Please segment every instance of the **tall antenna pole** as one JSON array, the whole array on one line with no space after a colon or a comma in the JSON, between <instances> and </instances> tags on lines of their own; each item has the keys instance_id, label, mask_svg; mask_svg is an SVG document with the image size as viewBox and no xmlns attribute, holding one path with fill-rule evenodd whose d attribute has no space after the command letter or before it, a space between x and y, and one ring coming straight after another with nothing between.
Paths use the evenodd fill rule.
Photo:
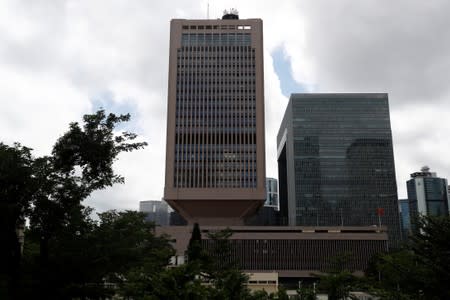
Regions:
<instances>
[{"instance_id":1,"label":"tall antenna pole","mask_svg":"<svg viewBox=\"0 0 450 300\"><path fill-rule=\"evenodd\" d=\"M209 19L209 1L207 4L207 19Z\"/></svg>"}]
</instances>

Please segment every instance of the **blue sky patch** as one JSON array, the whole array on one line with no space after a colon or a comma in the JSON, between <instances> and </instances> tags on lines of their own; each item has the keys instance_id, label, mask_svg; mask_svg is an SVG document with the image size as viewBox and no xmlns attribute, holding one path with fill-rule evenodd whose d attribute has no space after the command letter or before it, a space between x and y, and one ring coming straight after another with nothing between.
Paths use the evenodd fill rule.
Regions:
<instances>
[{"instance_id":1,"label":"blue sky patch","mask_svg":"<svg viewBox=\"0 0 450 300\"><path fill-rule=\"evenodd\" d=\"M138 115L138 112L133 102L126 98L124 101L118 101L115 96L114 93L108 90L104 90L91 98L92 108L93 106L93 113L101 108L103 108L107 114L112 113L117 115L131 113L131 121L128 123L123 123L118 125L116 129L119 130L132 131L137 129L132 125L133 119L136 119Z\"/></svg>"},{"instance_id":2,"label":"blue sky patch","mask_svg":"<svg viewBox=\"0 0 450 300\"><path fill-rule=\"evenodd\" d=\"M303 85L295 81L292 75L292 70L291 61L289 57L285 55L283 45L274 50L271 54L273 61L275 72L280 80L281 91L284 96L289 97L291 93L299 93L308 92L307 88Z\"/></svg>"}]
</instances>

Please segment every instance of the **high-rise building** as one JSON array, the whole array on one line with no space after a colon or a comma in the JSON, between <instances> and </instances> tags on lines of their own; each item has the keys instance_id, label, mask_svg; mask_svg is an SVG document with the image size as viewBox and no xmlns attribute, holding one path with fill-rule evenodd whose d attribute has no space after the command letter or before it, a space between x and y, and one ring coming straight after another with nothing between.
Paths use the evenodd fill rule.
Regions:
<instances>
[{"instance_id":1,"label":"high-rise building","mask_svg":"<svg viewBox=\"0 0 450 300\"><path fill-rule=\"evenodd\" d=\"M266 178L266 199L263 207L260 207L258 211L254 215L250 217L245 220L245 225L252 226L276 226L280 225L279 213L278 183L277 179L273 178Z\"/></svg>"},{"instance_id":2,"label":"high-rise building","mask_svg":"<svg viewBox=\"0 0 450 300\"><path fill-rule=\"evenodd\" d=\"M448 185L447 196L450 200L450 185ZM450 206L450 205L449 204L449 206Z\"/></svg>"},{"instance_id":3,"label":"high-rise building","mask_svg":"<svg viewBox=\"0 0 450 300\"><path fill-rule=\"evenodd\" d=\"M388 99L387 94L380 93L354 94L342 94L292 94L277 137L278 149L280 210L282 221L291 226L352 226L388 225L389 238L392 242L400 238L399 216Z\"/></svg>"},{"instance_id":4,"label":"high-rise building","mask_svg":"<svg viewBox=\"0 0 450 300\"><path fill-rule=\"evenodd\" d=\"M419 215L444 216L449 214L449 209L450 205L448 195L448 186L447 179L437 177L436 173L430 171L429 167L425 166L422 167L420 172L415 172L411 174L411 179L407 181L407 188L410 213L413 218Z\"/></svg>"},{"instance_id":5,"label":"high-rise building","mask_svg":"<svg viewBox=\"0 0 450 300\"><path fill-rule=\"evenodd\" d=\"M253 213L265 201L265 172L263 50L262 19L239 19L236 11L231 11L218 20L197 20L175 19L171 21L170 38L166 164L164 199L190 223L221 225L232 225L243 224L243 219Z\"/></svg>"},{"instance_id":6,"label":"high-rise building","mask_svg":"<svg viewBox=\"0 0 450 300\"><path fill-rule=\"evenodd\" d=\"M278 187L278 183L277 179L273 178L266 178L266 199L264 205L266 207L270 207L276 209L274 210L279 210L279 206Z\"/></svg>"},{"instance_id":7,"label":"high-rise building","mask_svg":"<svg viewBox=\"0 0 450 300\"><path fill-rule=\"evenodd\" d=\"M165 201L151 200L147 200L145 201L140 201L139 206L139 211L146 213L146 220L149 221L154 222L156 225L165 226L169 225L169 209L168 205Z\"/></svg>"},{"instance_id":8,"label":"high-rise building","mask_svg":"<svg viewBox=\"0 0 450 300\"><path fill-rule=\"evenodd\" d=\"M400 223L401 227L402 239L406 239L410 233L411 229L410 213L409 208L409 200L407 199L399 199L398 203L399 205Z\"/></svg>"}]
</instances>

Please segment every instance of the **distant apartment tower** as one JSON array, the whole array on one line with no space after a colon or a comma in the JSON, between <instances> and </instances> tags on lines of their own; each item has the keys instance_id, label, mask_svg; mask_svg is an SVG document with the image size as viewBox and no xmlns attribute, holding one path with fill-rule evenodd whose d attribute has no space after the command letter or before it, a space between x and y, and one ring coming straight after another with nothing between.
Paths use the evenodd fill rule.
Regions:
<instances>
[{"instance_id":1,"label":"distant apartment tower","mask_svg":"<svg viewBox=\"0 0 450 300\"><path fill-rule=\"evenodd\" d=\"M239 19L235 10L225 14L222 19L193 20L175 19L171 21L169 66L166 165L164 199L190 223L218 225L231 225L242 224L244 218L252 214L265 200L265 181L263 47L262 19Z\"/></svg>"},{"instance_id":2,"label":"distant apartment tower","mask_svg":"<svg viewBox=\"0 0 450 300\"><path fill-rule=\"evenodd\" d=\"M279 210L279 206L278 187L278 183L277 179L273 178L266 178L266 199L264 205L266 207L271 207L275 209L275 210Z\"/></svg>"},{"instance_id":3,"label":"distant apartment tower","mask_svg":"<svg viewBox=\"0 0 450 300\"><path fill-rule=\"evenodd\" d=\"M140 201L139 206L139 211L146 213L146 220L153 222L157 225L164 226L169 226L169 209L168 205L165 201L151 200L146 201Z\"/></svg>"},{"instance_id":4,"label":"distant apartment tower","mask_svg":"<svg viewBox=\"0 0 450 300\"><path fill-rule=\"evenodd\" d=\"M411 216L413 217L420 215L445 216L449 214L449 209L450 205L448 195L448 186L447 179L437 177L436 173L430 171L429 167L426 166L422 167L420 172L415 172L411 174L411 179L407 181L407 188L410 212Z\"/></svg>"},{"instance_id":5,"label":"distant apartment tower","mask_svg":"<svg viewBox=\"0 0 450 300\"><path fill-rule=\"evenodd\" d=\"M280 211L282 221L291 226L363 226L379 224L378 213L382 224L388 226L389 237L391 241L400 239L399 216L388 100L388 95L381 93L344 93L342 94L292 94L289 101L277 138L278 151Z\"/></svg>"}]
</instances>

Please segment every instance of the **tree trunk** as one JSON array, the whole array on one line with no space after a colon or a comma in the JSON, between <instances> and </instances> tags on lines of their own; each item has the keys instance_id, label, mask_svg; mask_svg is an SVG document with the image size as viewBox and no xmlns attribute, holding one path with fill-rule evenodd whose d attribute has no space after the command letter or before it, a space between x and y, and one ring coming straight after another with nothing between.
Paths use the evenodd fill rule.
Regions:
<instances>
[{"instance_id":1,"label":"tree trunk","mask_svg":"<svg viewBox=\"0 0 450 300\"><path fill-rule=\"evenodd\" d=\"M45 232L41 234L40 247L40 283L40 289L41 299L51 299L50 294L49 277L48 262L49 250L48 252L49 244L49 239Z\"/></svg>"}]
</instances>

